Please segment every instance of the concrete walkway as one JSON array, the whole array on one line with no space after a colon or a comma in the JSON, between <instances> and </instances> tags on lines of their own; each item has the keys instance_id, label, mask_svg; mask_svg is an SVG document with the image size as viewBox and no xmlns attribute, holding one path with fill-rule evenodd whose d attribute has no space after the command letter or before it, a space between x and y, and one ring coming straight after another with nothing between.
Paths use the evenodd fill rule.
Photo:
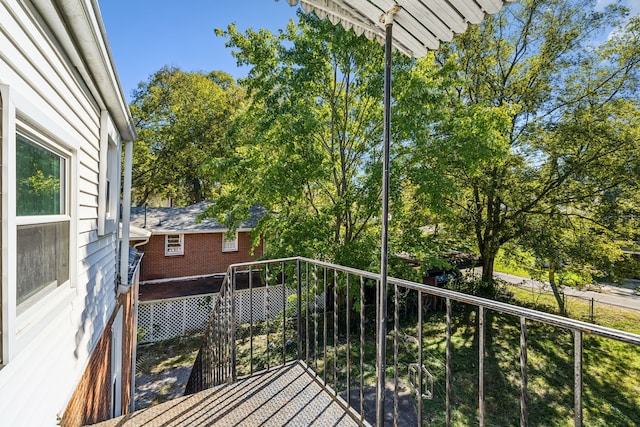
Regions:
<instances>
[{"instance_id":1,"label":"concrete walkway","mask_svg":"<svg viewBox=\"0 0 640 427\"><path fill-rule=\"evenodd\" d=\"M563 287L562 290L566 295L573 296L589 300L593 298L594 302L602 303L623 308L635 310L640 310L640 294L636 293L631 287L624 287L605 284L593 284L584 289L578 289L570 287ZM541 281L505 273L495 272L493 277L515 285L547 292L552 292L551 288L548 282Z\"/></svg>"}]
</instances>

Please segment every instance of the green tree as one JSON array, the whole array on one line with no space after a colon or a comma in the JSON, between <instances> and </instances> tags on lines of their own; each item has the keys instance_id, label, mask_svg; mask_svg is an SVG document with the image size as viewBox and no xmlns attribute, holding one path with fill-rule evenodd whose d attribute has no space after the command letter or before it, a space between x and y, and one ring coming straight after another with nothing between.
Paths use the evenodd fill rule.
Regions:
<instances>
[{"instance_id":1,"label":"green tree","mask_svg":"<svg viewBox=\"0 0 640 427\"><path fill-rule=\"evenodd\" d=\"M327 259L353 266L370 267L375 263L380 209L383 72L383 49L379 44L311 15L299 14L299 24L292 23L277 35L264 30L241 33L232 25L217 34L225 37L240 65L250 66L247 78L239 81L247 90L252 102L236 122L232 134L240 142L233 155L216 159L210 170L224 185L224 191L211 215L222 215L231 225L246 215L249 205L257 203L267 208L269 214L262 219L261 228L267 238L267 250L270 256L303 255ZM394 70L400 75L410 66L411 61L400 57Z\"/></svg>"},{"instance_id":2,"label":"green tree","mask_svg":"<svg viewBox=\"0 0 640 427\"><path fill-rule=\"evenodd\" d=\"M638 126L639 112L636 92L639 56L637 18L611 36L609 41L594 49L593 40L619 23L625 12L613 6L601 13L593 12L593 2L564 0L523 0L507 8L443 47L436 55L437 63L452 70L447 83L448 89L438 102L446 108L447 114L438 113L432 96L414 99L413 109L435 112L432 116L405 114L401 123L408 135L408 177L417 187L415 194L454 234L473 239L482 259L482 280L491 284L496 253L507 243L517 244L547 258L559 256L541 242L554 242L567 249L585 237L585 229L610 244L622 230L601 220L605 195L619 192L621 202L632 188L637 192L637 181L629 183L630 175L638 166ZM432 72L413 76L428 85L435 78ZM595 255L607 247L600 244L590 252ZM611 204L608 214L617 215ZM584 232L567 232L577 227Z\"/></svg>"},{"instance_id":3,"label":"green tree","mask_svg":"<svg viewBox=\"0 0 640 427\"><path fill-rule=\"evenodd\" d=\"M225 135L236 113L244 101L243 91L236 86L232 77L222 72L200 73L188 73L176 68L164 67L149 77L149 81L140 84L134 93L133 101L130 107L138 132L138 138L134 147L134 158L132 182L134 203L141 205L151 199L172 199L176 205L186 205L216 197L217 185L203 169L208 157L219 157L230 150Z\"/></svg>"}]
</instances>

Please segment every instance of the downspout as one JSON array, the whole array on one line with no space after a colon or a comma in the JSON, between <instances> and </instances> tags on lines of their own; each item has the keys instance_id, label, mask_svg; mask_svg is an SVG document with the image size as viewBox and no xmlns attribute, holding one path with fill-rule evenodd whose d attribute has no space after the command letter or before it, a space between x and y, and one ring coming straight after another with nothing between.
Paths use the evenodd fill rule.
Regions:
<instances>
[{"instance_id":1,"label":"downspout","mask_svg":"<svg viewBox=\"0 0 640 427\"><path fill-rule=\"evenodd\" d=\"M135 404L135 391L137 348L138 315L139 309L139 301L138 297L139 293L139 278L141 262L144 254L141 254L141 256L137 263L133 278L132 292L134 292L133 317L132 346L132 350L130 386L130 401L129 413L133 413L136 409Z\"/></svg>"},{"instance_id":2,"label":"downspout","mask_svg":"<svg viewBox=\"0 0 640 427\"><path fill-rule=\"evenodd\" d=\"M132 172L132 165L133 145L132 141L125 141L124 171L123 190L122 217L122 231L120 265L120 269L121 285L125 286L129 286L128 279L128 252L130 237L130 222L131 200Z\"/></svg>"},{"instance_id":3,"label":"downspout","mask_svg":"<svg viewBox=\"0 0 640 427\"><path fill-rule=\"evenodd\" d=\"M133 145L133 141L124 141L124 169L122 215L122 236L120 244L120 275L121 279L120 283L126 287L130 287L129 278L129 254L130 232L131 193L132 179L132 167ZM131 379L130 390L130 412L135 411L135 387L137 336L138 294L137 285L130 289L133 294L133 310L134 322L133 331L131 331L132 339Z\"/></svg>"}]
</instances>

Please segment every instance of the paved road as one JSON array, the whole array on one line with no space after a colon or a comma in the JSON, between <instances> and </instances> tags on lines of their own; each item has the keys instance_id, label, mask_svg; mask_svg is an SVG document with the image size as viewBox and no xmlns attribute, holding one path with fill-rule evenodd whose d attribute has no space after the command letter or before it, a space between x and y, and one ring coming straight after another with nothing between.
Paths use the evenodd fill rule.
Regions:
<instances>
[{"instance_id":1,"label":"paved road","mask_svg":"<svg viewBox=\"0 0 640 427\"><path fill-rule=\"evenodd\" d=\"M589 300L593 298L595 302L604 303L631 309L640 310L640 294L636 293L633 289L605 284L590 285L584 290L568 287L564 287L563 292L568 295L584 298ZM520 286L530 288L541 289L552 293L549 283L504 273L495 272L493 277Z\"/></svg>"}]
</instances>

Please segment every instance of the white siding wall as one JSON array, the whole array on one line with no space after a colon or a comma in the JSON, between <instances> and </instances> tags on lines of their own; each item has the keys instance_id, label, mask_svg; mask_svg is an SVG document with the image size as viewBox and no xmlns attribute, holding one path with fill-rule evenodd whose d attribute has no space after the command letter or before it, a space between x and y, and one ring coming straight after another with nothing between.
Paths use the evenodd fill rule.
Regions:
<instances>
[{"instance_id":1,"label":"white siding wall","mask_svg":"<svg viewBox=\"0 0 640 427\"><path fill-rule=\"evenodd\" d=\"M0 424L10 426L52 426L57 424L56 416L62 414L74 389L86 366L90 354L115 308L116 234L98 237L98 186L100 119L99 107L56 41L50 39L51 33L33 8L18 0L0 0L0 81L9 99L3 98L3 109L11 104L15 106L18 126L25 120L71 153L71 282L69 286L61 286L32 309L20 316L15 316L15 292L9 289L15 286L15 196L13 206L5 206L3 221L10 234L3 233L3 333L5 340L5 365L0 371ZM3 134L3 181L15 175L15 158L7 158L9 139L15 137ZM10 192L16 185L8 183Z\"/></svg>"}]
</instances>

